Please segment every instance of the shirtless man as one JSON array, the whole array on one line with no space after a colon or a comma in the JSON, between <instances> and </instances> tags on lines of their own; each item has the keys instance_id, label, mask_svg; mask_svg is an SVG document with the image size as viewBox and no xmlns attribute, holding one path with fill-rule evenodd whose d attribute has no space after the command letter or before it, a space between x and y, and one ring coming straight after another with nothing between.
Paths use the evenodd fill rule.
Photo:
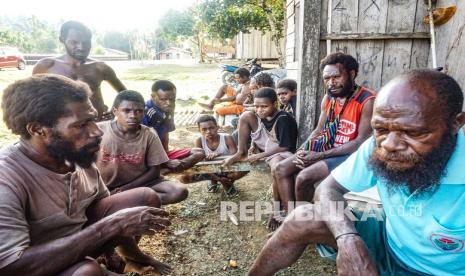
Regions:
<instances>
[{"instance_id":1,"label":"shirtless man","mask_svg":"<svg viewBox=\"0 0 465 276\"><path fill-rule=\"evenodd\" d=\"M39 61L33 69L33 74L50 73L62 75L70 78L74 80L80 80L88 84L92 92L90 99L94 107L98 113L98 119L101 120L108 108L104 103L101 92L101 85L102 81L106 81L118 92L126 89L122 82L118 79L113 69L103 62L88 58L90 51L92 34L89 28L79 22L73 21L68 21L63 24L60 31L60 41L64 46L66 50L66 54L57 57L45 58Z\"/></svg>"},{"instance_id":2,"label":"shirtless man","mask_svg":"<svg viewBox=\"0 0 465 276\"><path fill-rule=\"evenodd\" d=\"M118 245L118 252L131 267L150 267L163 275L170 274L170 267L141 252L136 243L138 237L164 228L170 224L165 211L159 209L160 199L155 191L147 187L138 188L110 195L94 163L103 134L94 121L97 115L88 98L90 91L86 84L57 75L43 74L18 81L4 89L2 101L3 118L8 128L21 137L18 143L2 148L0 152L0 238L0 275L108 275L94 259Z\"/></svg>"}]
</instances>

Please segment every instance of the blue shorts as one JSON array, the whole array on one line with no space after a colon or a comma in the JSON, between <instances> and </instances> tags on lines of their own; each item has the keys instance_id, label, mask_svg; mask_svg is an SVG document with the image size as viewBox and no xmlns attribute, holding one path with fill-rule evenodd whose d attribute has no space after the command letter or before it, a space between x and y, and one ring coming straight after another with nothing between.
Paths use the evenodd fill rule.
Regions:
<instances>
[{"instance_id":1,"label":"blue shorts","mask_svg":"<svg viewBox=\"0 0 465 276\"><path fill-rule=\"evenodd\" d=\"M355 220L355 226L360 236L365 243L371 256L377 265L379 273L382 276L392 275L401 276L413 275L422 276L429 275L409 267L405 264L393 253L388 244L385 228L385 215L381 206L380 208L371 209L365 221ZM334 260L336 260L337 250L329 246L318 244L315 247L322 257ZM352 212L357 219L361 218L363 214L363 210L352 209ZM377 218L382 218L382 220L377 220Z\"/></svg>"},{"instance_id":2,"label":"blue shorts","mask_svg":"<svg viewBox=\"0 0 465 276\"><path fill-rule=\"evenodd\" d=\"M320 160L324 162L325 162L328 168L329 173L330 172L346 160L350 155L351 154L346 154L348 155L343 155L339 156L331 157L324 159Z\"/></svg>"}]
</instances>

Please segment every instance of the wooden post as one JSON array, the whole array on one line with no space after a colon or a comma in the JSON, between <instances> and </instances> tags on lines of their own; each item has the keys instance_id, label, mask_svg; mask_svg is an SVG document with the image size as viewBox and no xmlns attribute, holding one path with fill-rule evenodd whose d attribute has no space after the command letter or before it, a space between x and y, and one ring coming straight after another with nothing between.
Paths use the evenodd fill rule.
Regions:
<instances>
[{"instance_id":1,"label":"wooden post","mask_svg":"<svg viewBox=\"0 0 465 276\"><path fill-rule=\"evenodd\" d=\"M317 102L318 96L319 79L320 29L320 15L322 0L302 0L300 11L300 35L302 44L299 62L298 82L297 115L297 120L299 128L299 142L303 143L315 126L318 116L317 112L319 103Z\"/></svg>"}]
</instances>

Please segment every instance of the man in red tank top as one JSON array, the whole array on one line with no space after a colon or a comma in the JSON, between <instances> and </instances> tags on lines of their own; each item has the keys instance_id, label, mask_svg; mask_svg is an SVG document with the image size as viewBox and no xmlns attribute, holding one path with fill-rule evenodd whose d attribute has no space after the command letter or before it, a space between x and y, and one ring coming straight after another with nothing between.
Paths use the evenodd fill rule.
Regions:
<instances>
[{"instance_id":1,"label":"man in red tank top","mask_svg":"<svg viewBox=\"0 0 465 276\"><path fill-rule=\"evenodd\" d=\"M376 93L354 83L358 72L358 63L352 56L342 53L333 53L322 60L320 64L326 93L321 104L321 111L317 127L313 130L307 141L295 155L280 162L272 172L274 180L274 200L279 201L283 212L277 212L269 218L268 228L275 230L280 224L283 218L287 213L289 204L298 201L312 201L315 188L315 184L329 175L330 171L339 165L352 153L371 135L372 131L370 124L375 94ZM331 123L334 123L333 132L329 131ZM323 143L326 139L330 143Z\"/></svg>"}]
</instances>

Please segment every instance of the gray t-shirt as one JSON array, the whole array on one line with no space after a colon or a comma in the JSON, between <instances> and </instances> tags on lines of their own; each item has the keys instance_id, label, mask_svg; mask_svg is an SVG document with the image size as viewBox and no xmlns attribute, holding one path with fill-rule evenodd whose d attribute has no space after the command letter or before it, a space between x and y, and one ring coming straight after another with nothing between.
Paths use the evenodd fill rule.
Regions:
<instances>
[{"instance_id":1,"label":"gray t-shirt","mask_svg":"<svg viewBox=\"0 0 465 276\"><path fill-rule=\"evenodd\" d=\"M0 149L0 269L20 258L24 250L30 246L41 244L73 234L81 230L83 226L87 221L86 210L90 204L99 199L109 196L108 190L104 184L97 169L94 165L87 169L76 167L75 171L65 174L58 174L34 162L20 151L17 144Z\"/></svg>"},{"instance_id":2,"label":"gray t-shirt","mask_svg":"<svg viewBox=\"0 0 465 276\"><path fill-rule=\"evenodd\" d=\"M98 124L104 133L102 140L98 158L96 163L104 181L109 189L113 189L124 184L127 184L148 171L149 167L159 165L169 160L158 136L154 129L146 126L142 125L139 135L131 139L124 139L116 134L111 127L111 121L105 121Z\"/></svg>"}]
</instances>

